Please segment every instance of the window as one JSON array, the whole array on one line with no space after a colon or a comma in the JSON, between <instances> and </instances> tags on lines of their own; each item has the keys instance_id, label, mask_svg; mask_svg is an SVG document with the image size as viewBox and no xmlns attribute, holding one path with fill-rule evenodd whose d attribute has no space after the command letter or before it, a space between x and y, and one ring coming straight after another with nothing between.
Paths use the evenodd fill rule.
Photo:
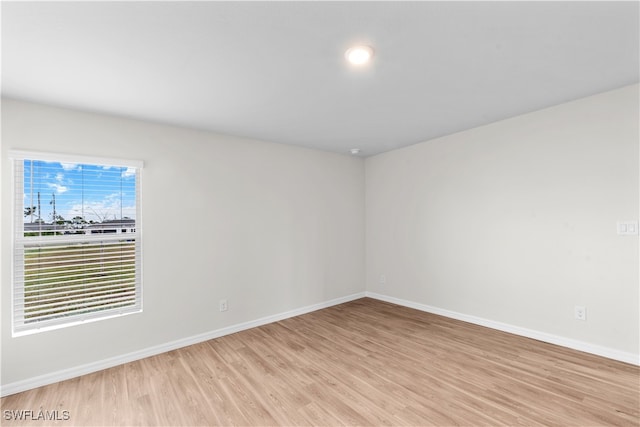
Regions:
<instances>
[{"instance_id":1,"label":"window","mask_svg":"<svg viewBox=\"0 0 640 427\"><path fill-rule=\"evenodd\" d=\"M13 151L11 156L14 160L15 203L14 219L13 288L13 334L18 335L141 311L142 306L141 267L140 172L143 162L78 157Z\"/></svg>"}]
</instances>

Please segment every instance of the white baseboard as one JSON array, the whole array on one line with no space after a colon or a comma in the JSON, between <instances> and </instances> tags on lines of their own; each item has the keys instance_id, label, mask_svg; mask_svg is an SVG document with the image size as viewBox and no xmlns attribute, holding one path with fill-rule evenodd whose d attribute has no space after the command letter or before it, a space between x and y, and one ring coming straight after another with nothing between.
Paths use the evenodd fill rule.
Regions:
<instances>
[{"instance_id":1,"label":"white baseboard","mask_svg":"<svg viewBox=\"0 0 640 427\"><path fill-rule=\"evenodd\" d=\"M238 324L147 348L141 350L59 371L3 385L0 391L2 397L35 388L55 383L134 361L202 342L256 327L326 308L365 297L365 292L354 294L307 306L281 313Z\"/></svg>"},{"instance_id":2,"label":"white baseboard","mask_svg":"<svg viewBox=\"0 0 640 427\"><path fill-rule=\"evenodd\" d=\"M366 296L375 299L407 307L482 326L549 343L596 355L615 360L635 365L640 365L640 355L621 351L568 338L490 320L414 302L384 295L372 292L366 292Z\"/></svg>"}]
</instances>

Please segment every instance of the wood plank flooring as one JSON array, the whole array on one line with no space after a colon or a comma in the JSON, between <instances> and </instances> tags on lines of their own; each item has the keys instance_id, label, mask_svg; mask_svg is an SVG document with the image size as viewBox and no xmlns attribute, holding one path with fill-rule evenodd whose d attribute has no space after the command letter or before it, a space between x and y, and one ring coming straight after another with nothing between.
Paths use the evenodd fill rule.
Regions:
<instances>
[{"instance_id":1,"label":"wood plank flooring","mask_svg":"<svg viewBox=\"0 0 640 427\"><path fill-rule=\"evenodd\" d=\"M639 367L366 298L256 328L63 382L2 398L3 425L125 426L150 425L336 426L341 425L489 426L502 425L591 426L609 425L634 426L640 425L640 371ZM68 411L68 420L21 422L6 419L5 410L33 410L35 416L38 410L56 411L59 419Z\"/></svg>"}]
</instances>

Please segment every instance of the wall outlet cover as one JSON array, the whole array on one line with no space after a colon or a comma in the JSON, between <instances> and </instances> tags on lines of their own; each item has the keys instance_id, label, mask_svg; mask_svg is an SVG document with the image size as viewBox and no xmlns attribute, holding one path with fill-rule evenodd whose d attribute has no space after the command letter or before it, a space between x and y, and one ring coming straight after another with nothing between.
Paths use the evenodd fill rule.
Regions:
<instances>
[{"instance_id":1,"label":"wall outlet cover","mask_svg":"<svg viewBox=\"0 0 640 427\"><path fill-rule=\"evenodd\" d=\"M585 321L586 319L586 307L582 306L575 306L574 309L574 315L575 319Z\"/></svg>"},{"instance_id":2,"label":"wall outlet cover","mask_svg":"<svg viewBox=\"0 0 640 427\"><path fill-rule=\"evenodd\" d=\"M638 236L638 221L617 221L617 235Z\"/></svg>"}]
</instances>

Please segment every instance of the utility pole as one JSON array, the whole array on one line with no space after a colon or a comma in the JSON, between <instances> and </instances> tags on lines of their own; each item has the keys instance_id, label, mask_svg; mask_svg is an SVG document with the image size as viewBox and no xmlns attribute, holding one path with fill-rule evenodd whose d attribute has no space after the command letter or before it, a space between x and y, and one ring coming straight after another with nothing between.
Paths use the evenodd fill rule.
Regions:
<instances>
[{"instance_id":1,"label":"utility pole","mask_svg":"<svg viewBox=\"0 0 640 427\"><path fill-rule=\"evenodd\" d=\"M55 197L55 193L52 193L52 201L50 202L53 206L53 221L54 231L56 228L56 223L57 225L56 218L56 212Z\"/></svg>"},{"instance_id":2,"label":"utility pole","mask_svg":"<svg viewBox=\"0 0 640 427\"><path fill-rule=\"evenodd\" d=\"M31 212L30 218L30 222L33 223L33 218L34 214L33 203L33 160L30 160L30 195L31 197L30 202Z\"/></svg>"}]
</instances>

